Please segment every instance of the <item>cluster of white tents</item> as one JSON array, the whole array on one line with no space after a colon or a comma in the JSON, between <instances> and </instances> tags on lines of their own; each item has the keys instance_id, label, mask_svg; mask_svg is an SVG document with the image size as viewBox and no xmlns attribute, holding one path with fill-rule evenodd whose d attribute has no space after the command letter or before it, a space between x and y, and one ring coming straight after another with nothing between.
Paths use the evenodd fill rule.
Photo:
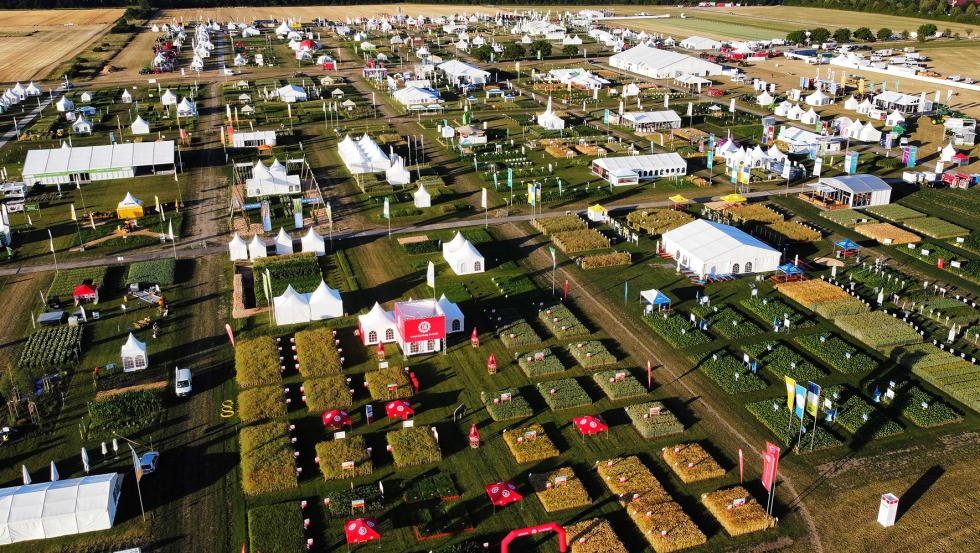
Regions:
<instances>
[{"instance_id":1,"label":"cluster of white tents","mask_svg":"<svg viewBox=\"0 0 980 553\"><path fill-rule=\"evenodd\" d=\"M365 133L359 140L355 141L348 135L338 144L338 151L346 166L352 175L380 172L386 172L392 165L391 160L371 137Z\"/></svg>"},{"instance_id":2,"label":"cluster of white tents","mask_svg":"<svg viewBox=\"0 0 980 553\"><path fill-rule=\"evenodd\" d=\"M252 177L246 180L246 197L260 197L278 195L284 195L302 193L301 184L299 175L287 175L287 168L276 158L269 168L265 166L261 160L256 161L252 169Z\"/></svg>"},{"instance_id":3,"label":"cluster of white tents","mask_svg":"<svg viewBox=\"0 0 980 553\"><path fill-rule=\"evenodd\" d=\"M820 121L820 115L811 107L805 111L800 105L796 104L795 105L788 101L784 101L775 107L774 111L775 115L785 117L790 120L795 120L807 125L814 125Z\"/></svg>"},{"instance_id":4,"label":"cluster of white tents","mask_svg":"<svg viewBox=\"0 0 980 553\"><path fill-rule=\"evenodd\" d=\"M424 86L417 86L407 83L404 87L396 90L393 94L393 98L403 105L410 107L413 106L426 106L434 104L439 104L443 102L438 91Z\"/></svg>"},{"instance_id":5,"label":"cluster of white tents","mask_svg":"<svg viewBox=\"0 0 980 553\"><path fill-rule=\"evenodd\" d=\"M246 242L236 232L229 244L230 257L232 261L254 260L268 256L268 246L256 233L250 242ZM325 256L325 240L312 228L300 239L302 252L313 252L318 256ZM281 227L280 231L275 239L276 255L285 255L294 253L293 240Z\"/></svg>"},{"instance_id":6,"label":"cluster of white tents","mask_svg":"<svg viewBox=\"0 0 980 553\"><path fill-rule=\"evenodd\" d=\"M552 109L552 99L549 95L546 111L538 115L537 119L538 125L548 130L561 130L565 128L565 121Z\"/></svg>"},{"instance_id":7,"label":"cluster of white tents","mask_svg":"<svg viewBox=\"0 0 980 553\"><path fill-rule=\"evenodd\" d=\"M484 257L473 245L470 241L463 237L461 233L457 232L452 241L443 244L443 257L455 274L462 275L481 273L485 271L485 264Z\"/></svg>"},{"instance_id":8,"label":"cluster of white tents","mask_svg":"<svg viewBox=\"0 0 980 553\"><path fill-rule=\"evenodd\" d=\"M857 112L859 114L868 116L872 120L878 120L885 119L885 127L893 127L896 125L905 123L906 119L905 115L898 110L894 110L886 116L886 112L878 107L867 97L860 103L853 95L844 102L845 109Z\"/></svg>"},{"instance_id":9,"label":"cluster of white tents","mask_svg":"<svg viewBox=\"0 0 980 553\"><path fill-rule=\"evenodd\" d=\"M196 117L198 114L195 104L191 101L189 97L184 97L178 101L178 97L168 87L161 96L161 103L164 107L169 106L175 106L175 108L179 117Z\"/></svg>"},{"instance_id":10,"label":"cluster of white tents","mask_svg":"<svg viewBox=\"0 0 980 553\"><path fill-rule=\"evenodd\" d=\"M340 317L344 316L343 302L338 290L329 288L323 280L313 292L307 293L296 292L291 285L287 285L285 292L273 299L274 316L278 325L297 324Z\"/></svg>"},{"instance_id":11,"label":"cluster of white tents","mask_svg":"<svg viewBox=\"0 0 980 553\"><path fill-rule=\"evenodd\" d=\"M26 87L18 82L14 87L6 90L0 97L0 113L4 112L9 108L25 100L30 97L40 97L43 92L41 88L32 81Z\"/></svg>"},{"instance_id":12,"label":"cluster of white tents","mask_svg":"<svg viewBox=\"0 0 980 553\"><path fill-rule=\"evenodd\" d=\"M740 165L758 168L768 169L773 162L784 163L788 157L780 151L773 145L767 150L763 150L758 144L751 150L747 150L731 141L725 141L724 144L719 144L716 148L715 155L723 158L727 166L736 167Z\"/></svg>"}]
</instances>

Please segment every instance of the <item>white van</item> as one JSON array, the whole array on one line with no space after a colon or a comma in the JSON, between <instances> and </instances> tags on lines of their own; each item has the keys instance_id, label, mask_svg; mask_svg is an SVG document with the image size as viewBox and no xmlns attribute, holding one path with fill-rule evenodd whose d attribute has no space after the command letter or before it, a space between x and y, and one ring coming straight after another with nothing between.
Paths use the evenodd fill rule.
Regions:
<instances>
[{"instance_id":1,"label":"white van","mask_svg":"<svg viewBox=\"0 0 980 553\"><path fill-rule=\"evenodd\" d=\"M176 395L179 397L190 395L192 388L192 375L190 370L177 368L175 376L175 387Z\"/></svg>"}]
</instances>

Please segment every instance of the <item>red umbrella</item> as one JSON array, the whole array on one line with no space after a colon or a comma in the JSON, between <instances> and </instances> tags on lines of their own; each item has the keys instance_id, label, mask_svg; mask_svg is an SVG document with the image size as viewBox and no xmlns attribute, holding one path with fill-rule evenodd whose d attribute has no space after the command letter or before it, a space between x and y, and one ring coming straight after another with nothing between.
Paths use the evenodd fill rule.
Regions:
<instances>
[{"instance_id":1,"label":"red umbrella","mask_svg":"<svg viewBox=\"0 0 980 553\"><path fill-rule=\"evenodd\" d=\"M375 517L366 517L353 520L345 521L345 533L348 544L355 544L368 541L380 539L380 535L377 530L377 523Z\"/></svg>"},{"instance_id":2,"label":"red umbrella","mask_svg":"<svg viewBox=\"0 0 980 553\"><path fill-rule=\"evenodd\" d=\"M491 354L489 358L487 363L488 369L496 369L497 367L497 363L494 354Z\"/></svg>"},{"instance_id":3,"label":"red umbrella","mask_svg":"<svg viewBox=\"0 0 980 553\"><path fill-rule=\"evenodd\" d=\"M414 410L411 405L407 400L401 399L386 404L386 413L389 418L395 418L399 417L406 421L410 415L414 415Z\"/></svg>"},{"instance_id":4,"label":"red umbrella","mask_svg":"<svg viewBox=\"0 0 980 553\"><path fill-rule=\"evenodd\" d=\"M477 428L475 424L473 424L469 435L470 439L476 438L478 441L480 437Z\"/></svg>"},{"instance_id":5,"label":"red umbrella","mask_svg":"<svg viewBox=\"0 0 980 553\"><path fill-rule=\"evenodd\" d=\"M346 410L333 410L324 413L322 418L325 428L330 428L341 427L345 425L350 425L351 421Z\"/></svg>"},{"instance_id":6,"label":"red umbrella","mask_svg":"<svg viewBox=\"0 0 980 553\"><path fill-rule=\"evenodd\" d=\"M473 332L471 336L471 340L474 340L479 338L478 333L476 327L474 327Z\"/></svg>"},{"instance_id":7,"label":"red umbrella","mask_svg":"<svg viewBox=\"0 0 980 553\"><path fill-rule=\"evenodd\" d=\"M573 419L576 426L581 432L584 435L589 435L604 431L608 431L608 425L601 420L597 415L587 415L585 416Z\"/></svg>"},{"instance_id":8,"label":"red umbrella","mask_svg":"<svg viewBox=\"0 0 980 553\"><path fill-rule=\"evenodd\" d=\"M485 489L491 501L494 506L503 506L510 503L519 501L523 499L522 495L518 491L512 479L507 481L485 485Z\"/></svg>"}]
</instances>

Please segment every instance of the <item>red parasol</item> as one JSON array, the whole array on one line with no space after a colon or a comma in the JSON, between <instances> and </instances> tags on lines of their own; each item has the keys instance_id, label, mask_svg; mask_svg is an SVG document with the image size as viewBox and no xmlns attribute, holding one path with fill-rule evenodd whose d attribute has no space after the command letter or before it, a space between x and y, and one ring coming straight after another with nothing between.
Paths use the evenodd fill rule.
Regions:
<instances>
[{"instance_id":1,"label":"red parasol","mask_svg":"<svg viewBox=\"0 0 980 553\"><path fill-rule=\"evenodd\" d=\"M512 479L507 481L485 485L485 489L491 501L494 506L503 506L510 503L519 501L523 499L522 495L518 491Z\"/></svg>"},{"instance_id":2,"label":"red parasol","mask_svg":"<svg viewBox=\"0 0 980 553\"><path fill-rule=\"evenodd\" d=\"M497 367L497 363L494 354L491 354L489 358L487 363L488 369L496 369Z\"/></svg>"},{"instance_id":3,"label":"red parasol","mask_svg":"<svg viewBox=\"0 0 980 553\"><path fill-rule=\"evenodd\" d=\"M333 410L324 413L322 418L325 428L332 428L341 427L345 425L350 425L351 423L348 412L345 410Z\"/></svg>"},{"instance_id":4,"label":"red parasol","mask_svg":"<svg viewBox=\"0 0 980 553\"><path fill-rule=\"evenodd\" d=\"M406 421L410 415L414 415L415 412L411 405L407 400L402 399L388 403L385 408L388 418L395 418L399 417Z\"/></svg>"},{"instance_id":5,"label":"red parasol","mask_svg":"<svg viewBox=\"0 0 980 553\"><path fill-rule=\"evenodd\" d=\"M589 415L573 419L576 426L581 432L584 435L589 435L604 431L608 431L608 425L603 422L597 415Z\"/></svg>"},{"instance_id":6,"label":"red parasol","mask_svg":"<svg viewBox=\"0 0 980 553\"><path fill-rule=\"evenodd\" d=\"M475 424L473 424L470 431L469 436L471 440L475 438L479 441L480 437L479 433Z\"/></svg>"},{"instance_id":7,"label":"red parasol","mask_svg":"<svg viewBox=\"0 0 980 553\"><path fill-rule=\"evenodd\" d=\"M345 533L348 544L355 544L368 541L380 539L380 535L377 530L377 523L375 517L366 517L353 520L345 521Z\"/></svg>"},{"instance_id":8,"label":"red parasol","mask_svg":"<svg viewBox=\"0 0 980 553\"><path fill-rule=\"evenodd\" d=\"M476 327L474 327L471 337L471 339L478 339L478 333Z\"/></svg>"}]
</instances>

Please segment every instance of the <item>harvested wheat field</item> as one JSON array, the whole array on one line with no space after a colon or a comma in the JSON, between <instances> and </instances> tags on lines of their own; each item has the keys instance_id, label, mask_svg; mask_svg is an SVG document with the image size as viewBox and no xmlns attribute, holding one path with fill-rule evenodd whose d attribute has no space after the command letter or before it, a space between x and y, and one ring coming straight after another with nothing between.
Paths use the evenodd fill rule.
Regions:
<instances>
[{"instance_id":1,"label":"harvested wheat field","mask_svg":"<svg viewBox=\"0 0 980 553\"><path fill-rule=\"evenodd\" d=\"M81 51L91 42L103 34L123 13L123 9L94 9L86 10L0 11L0 64L0 82L7 83L36 80L45 76L57 64Z\"/></svg>"},{"instance_id":2,"label":"harvested wheat field","mask_svg":"<svg viewBox=\"0 0 980 553\"><path fill-rule=\"evenodd\" d=\"M212 19L219 22L237 21L249 23L255 20L267 19L290 20L301 22L307 22L319 17L332 20L344 20L348 17L353 18L360 16L370 17L379 14L391 14L400 13L415 16L422 14L427 16L463 13L494 13L499 10L484 7L422 4L373 4L368 5L334 6L313 6L283 7L279 6L257 7L233 7L190 9L169 9L161 10L151 23L161 24L173 21L195 21L205 19Z\"/></svg>"}]
</instances>

